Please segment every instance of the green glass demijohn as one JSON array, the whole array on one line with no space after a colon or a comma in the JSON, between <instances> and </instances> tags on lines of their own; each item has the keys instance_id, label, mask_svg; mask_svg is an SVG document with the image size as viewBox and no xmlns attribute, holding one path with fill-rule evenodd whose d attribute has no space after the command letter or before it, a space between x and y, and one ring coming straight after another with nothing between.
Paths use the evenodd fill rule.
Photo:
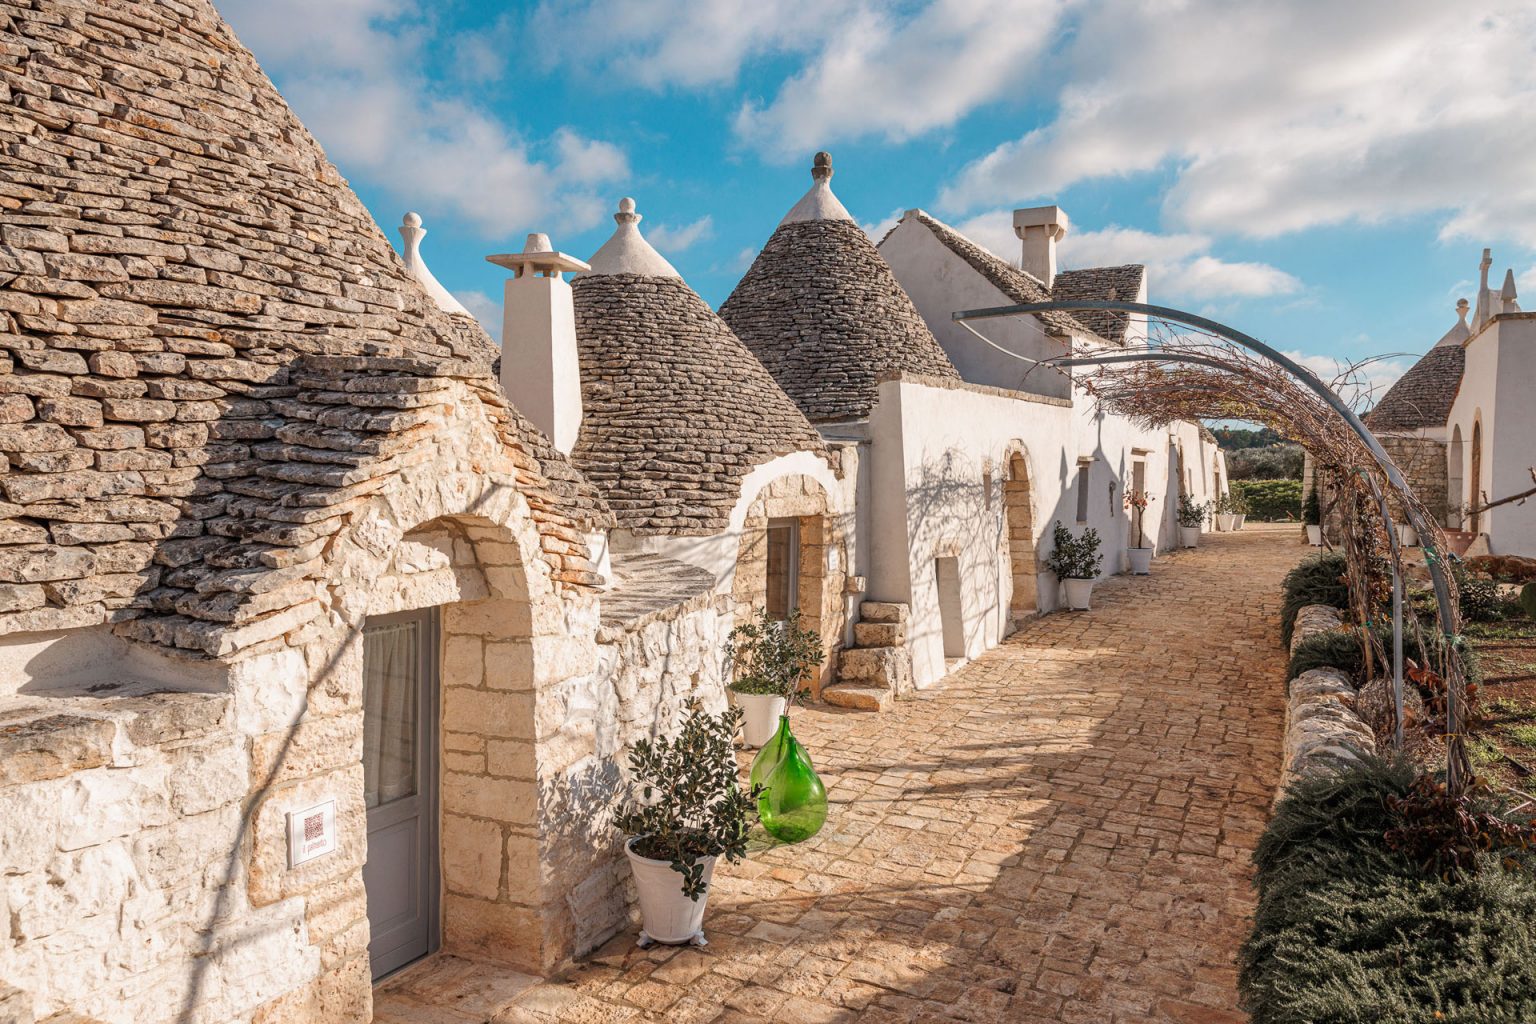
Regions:
<instances>
[{"instance_id":1,"label":"green glass demijohn","mask_svg":"<svg viewBox=\"0 0 1536 1024\"><path fill-rule=\"evenodd\" d=\"M750 777L752 784L764 786L758 802L759 818L766 831L778 841L795 844L816 835L825 823L828 808L825 788L815 771L808 754L791 733L787 716L782 715L779 730L754 761Z\"/></svg>"}]
</instances>

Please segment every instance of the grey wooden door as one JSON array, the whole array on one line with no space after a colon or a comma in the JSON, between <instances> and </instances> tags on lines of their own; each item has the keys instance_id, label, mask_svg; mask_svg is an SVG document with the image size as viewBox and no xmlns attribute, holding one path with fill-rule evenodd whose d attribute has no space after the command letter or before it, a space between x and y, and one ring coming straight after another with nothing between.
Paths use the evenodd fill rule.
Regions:
<instances>
[{"instance_id":1,"label":"grey wooden door","mask_svg":"<svg viewBox=\"0 0 1536 1024\"><path fill-rule=\"evenodd\" d=\"M368 837L364 876L371 936L369 948L373 977L379 978L433 951L440 943L438 858L437 747L438 634L435 609L370 617L364 625L364 763Z\"/></svg>"}]
</instances>

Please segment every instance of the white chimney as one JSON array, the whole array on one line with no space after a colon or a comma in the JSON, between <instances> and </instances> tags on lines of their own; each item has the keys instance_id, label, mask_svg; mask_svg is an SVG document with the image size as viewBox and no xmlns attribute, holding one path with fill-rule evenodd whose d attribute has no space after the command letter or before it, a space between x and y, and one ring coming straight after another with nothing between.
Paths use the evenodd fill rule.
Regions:
<instances>
[{"instance_id":1,"label":"white chimney","mask_svg":"<svg viewBox=\"0 0 1536 1024\"><path fill-rule=\"evenodd\" d=\"M589 270L587 263L552 249L548 236L541 233L530 233L522 253L487 256L488 261L513 271L515 276L505 282L500 382L511 403L551 439L557 449L566 455L574 448L582 417L582 394L571 285L562 278L562 273Z\"/></svg>"},{"instance_id":2,"label":"white chimney","mask_svg":"<svg viewBox=\"0 0 1536 1024\"><path fill-rule=\"evenodd\" d=\"M1058 206L1047 206L1014 210L1013 223L1015 232L1022 242L1022 269L1039 280L1049 289L1053 286L1057 266L1056 245L1067 235L1070 220Z\"/></svg>"}]
</instances>

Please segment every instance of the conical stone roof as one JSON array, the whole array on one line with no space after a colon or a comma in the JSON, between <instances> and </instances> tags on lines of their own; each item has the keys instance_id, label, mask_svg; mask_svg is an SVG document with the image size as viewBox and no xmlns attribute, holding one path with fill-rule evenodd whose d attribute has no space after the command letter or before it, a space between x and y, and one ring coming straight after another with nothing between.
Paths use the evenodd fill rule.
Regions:
<instances>
[{"instance_id":1,"label":"conical stone roof","mask_svg":"<svg viewBox=\"0 0 1536 1024\"><path fill-rule=\"evenodd\" d=\"M1457 306L1458 322L1393 385L1364 419L1369 428L1382 431L1427 429L1446 426L1466 368L1464 343L1472 336L1467 321L1468 303L1462 299Z\"/></svg>"},{"instance_id":2,"label":"conical stone roof","mask_svg":"<svg viewBox=\"0 0 1536 1024\"><path fill-rule=\"evenodd\" d=\"M583 420L571 459L602 491L620 526L641 534L705 535L723 531L741 494L742 479L758 464L799 451L825 452L821 437L745 346L640 233L632 199L621 202L616 233L590 260L593 269L572 281L583 395Z\"/></svg>"},{"instance_id":3,"label":"conical stone roof","mask_svg":"<svg viewBox=\"0 0 1536 1024\"><path fill-rule=\"evenodd\" d=\"M814 186L784 218L719 313L813 423L866 419L876 399L879 380L896 372L959 379L957 371L871 241L830 191L831 158L818 152L812 172Z\"/></svg>"},{"instance_id":4,"label":"conical stone roof","mask_svg":"<svg viewBox=\"0 0 1536 1024\"><path fill-rule=\"evenodd\" d=\"M516 479L546 535L551 565L573 583L590 582L576 528L610 521L595 490L505 400L487 369L495 347L470 317L446 314L420 289L369 214L208 0L123 4L36 0L0 12L0 327L0 634L112 623L142 639L220 656L283 634L323 611L330 544L372 494L392 486L428 455L464 444L460 429L493 439L480 462Z\"/></svg>"}]
</instances>

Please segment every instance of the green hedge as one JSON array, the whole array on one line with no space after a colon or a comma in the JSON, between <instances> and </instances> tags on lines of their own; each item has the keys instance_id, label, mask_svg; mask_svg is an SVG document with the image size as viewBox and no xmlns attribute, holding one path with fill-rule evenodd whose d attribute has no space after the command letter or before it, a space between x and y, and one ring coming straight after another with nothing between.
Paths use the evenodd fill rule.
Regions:
<instances>
[{"instance_id":1,"label":"green hedge","mask_svg":"<svg viewBox=\"0 0 1536 1024\"><path fill-rule=\"evenodd\" d=\"M1248 518L1257 521L1300 521L1302 509L1302 484L1300 480L1281 479L1277 480L1232 480L1229 485L1232 492L1243 495L1249 506Z\"/></svg>"},{"instance_id":2,"label":"green hedge","mask_svg":"<svg viewBox=\"0 0 1536 1024\"><path fill-rule=\"evenodd\" d=\"M1475 871L1445 879L1428 874L1385 844L1384 833L1405 823L1389 800L1407 795L1414 778L1413 767L1370 758L1364 762L1299 780L1280 804L1254 855L1258 900L1254 928L1239 955L1241 999L1254 1024L1430 1024L1512 1024L1536 1020L1536 884L1528 870L1505 873L1492 858L1481 861Z\"/></svg>"}]
</instances>

